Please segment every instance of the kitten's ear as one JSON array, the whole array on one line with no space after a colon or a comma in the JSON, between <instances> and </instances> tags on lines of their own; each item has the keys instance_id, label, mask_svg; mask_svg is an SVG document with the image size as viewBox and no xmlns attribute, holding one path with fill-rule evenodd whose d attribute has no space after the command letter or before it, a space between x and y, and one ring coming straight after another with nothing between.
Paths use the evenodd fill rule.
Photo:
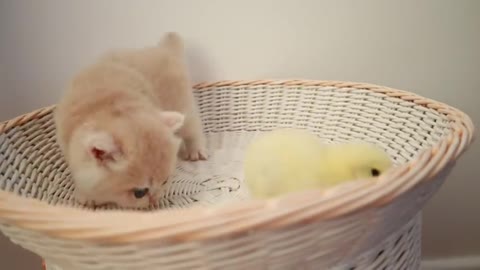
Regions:
<instances>
[{"instance_id":1,"label":"kitten's ear","mask_svg":"<svg viewBox=\"0 0 480 270\"><path fill-rule=\"evenodd\" d=\"M180 113L172 111L162 111L159 113L161 121L168 127L174 131L174 132L181 128L184 122L184 115Z\"/></svg>"},{"instance_id":2,"label":"kitten's ear","mask_svg":"<svg viewBox=\"0 0 480 270\"><path fill-rule=\"evenodd\" d=\"M90 131L86 136L84 141L88 152L93 158L102 164L109 162L113 162L117 160L121 152L120 147L116 144L112 135L106 132L98 131Z\"/></svg>"}]
</instances>

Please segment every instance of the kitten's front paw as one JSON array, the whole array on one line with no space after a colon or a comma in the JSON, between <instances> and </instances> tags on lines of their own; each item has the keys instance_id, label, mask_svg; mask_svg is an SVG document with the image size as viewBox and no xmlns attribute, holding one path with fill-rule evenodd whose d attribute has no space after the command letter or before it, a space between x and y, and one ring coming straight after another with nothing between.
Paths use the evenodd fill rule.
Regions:
<instances>
[{"instance_id":1,"label":"kitten's front paw","mask_svg":"<svg viewBox=\"0 0 480 270\"><path fill-rule=\"evenodd\" d=\"M203 147L185 147L181 153L181 155L182 159L186 160L191 161L205 160L208 159L208 155L207 150Z\"/></svg>"},{"instance_id":2,"label":"kitten's front paw","mask_svg":"<svg viewBox=\"0 0 480 270\"><path fill-rule=\"evenodd\" d=\"M74 192L74 198L76 202L84 206L89 207L95 207L96 205L94 200L91 200L87 198L87 197L82 194L78 192Z\"/></svg>"}]
</instances>

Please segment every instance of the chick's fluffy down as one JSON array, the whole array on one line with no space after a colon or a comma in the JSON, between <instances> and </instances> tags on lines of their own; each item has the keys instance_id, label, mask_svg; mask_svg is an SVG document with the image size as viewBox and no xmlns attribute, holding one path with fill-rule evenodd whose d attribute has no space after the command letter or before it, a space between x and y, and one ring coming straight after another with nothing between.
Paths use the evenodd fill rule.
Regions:
<instances>
[{"instance_id":1,"label":"chick's fluffy down","mask_svg":"<svg viewBox=\"0 0 480 270\"><path fill-rule=\"evenodd\" d=\"M373 171L383 172L391 166L391 162L387 154L377 146L365 143L327 144L323 142L315 135L309 131L296 129L278 129L261 135L254 139L247 149L244 162L245 181L253 196L259 198L267 198L290 192L318 188L326 188L351 180L371 177Z\"/></svg>"}]
</instances>

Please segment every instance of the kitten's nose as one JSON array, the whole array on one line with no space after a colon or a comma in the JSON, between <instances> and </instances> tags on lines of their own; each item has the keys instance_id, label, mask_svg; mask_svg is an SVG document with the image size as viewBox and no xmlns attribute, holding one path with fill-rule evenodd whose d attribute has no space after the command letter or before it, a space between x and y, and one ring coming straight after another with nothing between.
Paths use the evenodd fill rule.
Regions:
<instances>
[{"instance_id":1,"label":"kitten's nose","mask_svg":"<svg viewBox=\"0 0 480 270\"><path fill-rule=\"evenodd\" d=\"M149 188L145 188L141 189L134 189L134 194L135 198L139 199L144 197L149 192Z\"/></svg>"},{"instance_id":2,"label":"kitten's nose","mask_svg":"<svg viewBox=\"0 0 480 270\"><path fill-rule=\"evenodd\" d=\"M149 197L149 202L150 206L155 206L157 202L155 198L151 195Z\"/></svg>"}]
</instances>

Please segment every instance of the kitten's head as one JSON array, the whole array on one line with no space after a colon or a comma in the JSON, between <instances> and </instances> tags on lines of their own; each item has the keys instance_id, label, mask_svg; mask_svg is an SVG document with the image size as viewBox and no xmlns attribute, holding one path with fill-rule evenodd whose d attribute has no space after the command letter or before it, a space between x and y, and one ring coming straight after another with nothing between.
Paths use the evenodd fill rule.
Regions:
<instances>
[{"instance_id":1,"label":"kitten's head","mask_svg":"<svg viewBox=\"0 0 480 270\"><path fill-rule=\"evenodd\" d=\"M108 119L96 119L95 123L90 123L81 128L72 141L69 159L77 191L85 198L92 200L97 204L114 203L122 207L133 208L144 208L158 201L161 189L175 169L180 140L174 133L183 125L184 117L181 113L166 111L155 111L155 113L136 113L126 116Z\"/></svg>"}]
</instances>

